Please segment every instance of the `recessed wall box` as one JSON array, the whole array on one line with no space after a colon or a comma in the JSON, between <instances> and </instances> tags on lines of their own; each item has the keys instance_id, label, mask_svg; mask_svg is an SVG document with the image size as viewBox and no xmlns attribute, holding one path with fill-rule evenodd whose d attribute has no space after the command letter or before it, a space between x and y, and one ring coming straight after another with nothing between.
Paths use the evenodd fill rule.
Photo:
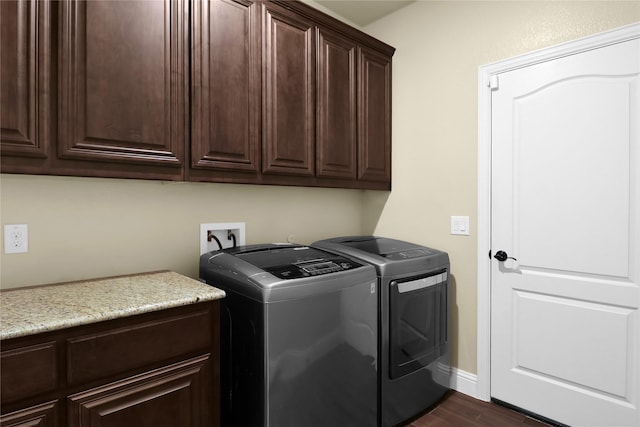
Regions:
<instances>
[{"instance_id":1,"label":"recessed wall box","mask_svg":"<svg viewBox=\"0 0 640 427\"><path fill-rule=\"evenodd\" d=\"M245 237L245 222L238 222L236 223L210 223L200 224L200 255L211 251L238 246L242 246L246 244Z\"/></svg>"}]
</instances>

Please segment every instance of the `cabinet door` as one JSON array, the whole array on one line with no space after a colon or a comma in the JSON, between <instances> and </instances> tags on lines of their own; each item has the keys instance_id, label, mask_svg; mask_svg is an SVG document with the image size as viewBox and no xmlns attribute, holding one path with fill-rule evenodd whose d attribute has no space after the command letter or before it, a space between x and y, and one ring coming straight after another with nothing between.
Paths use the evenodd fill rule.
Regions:
<instances>
[{"instance_id":1,"label":"cabinet door","mask_svg":"<svg viewBox=\"0 0 640 427\"><path fill-rule=\"evenodd\" d=\"M251 0L217 0L203 1L197 0L192 3L193 24L192 63L192 115L191 168L224 171L259 172L260 83L258 29L256 6ZM207 172L191 171L191 176L207 177Z\"/></svg>"},{"instance_id":2,"label":"cabinet door","mask_svg":"<svg viewBox=\"0 0 640 427\"><path fill-rule=\"evenodd\" d=\"M262 20L263 102L263 172L307 176L312 177L314 173L315 73L315 57L314 26L312 22L283 8L266 2L263 6Z\"/></svg>"},{"instance_id":3,"label":"cabinet door","mask_svg":"<svg viewBox=\"0 0 640 427\"><path fill-rule=\"evenodd\" d=\"M73 395L68 398L68 427L188 427L217 425L212 416L212 403L211 382L208 377L209 367L209 360L207 355L163 368Z\"/></svg>"},{"instance_id":4,"label":"cabinet door","mask_svg":"<svg viewBox=\"0 0 640 427\"><path fill-rule=\"evenodd\" d=\"M0 37L2 41L0 68L0 122L2 126L0 132L0 144L2 156L10 156L40 158L46 158L49 152L50 96L50 1L0 1ZM3 171L14 168L3 161Z\"/></svg>"},{"instance_id":5,"label":"cabinet door","mask_svg":"<svg viewBox=\"0 0 640 427\"><path fill-rule=\"evenodd\" d=\"M39 405L33 406L10 413L0 415L0 427L56 427L59 425L58 420L58 405L56 400Z\"/></svg>"},{"instance_id":6,"label":"cabinet door","mask_svg":"<svg viewBox=\"0 0 640 427\"><path fill-rule=\"evenodd\" d=\"M318 63L317 88L317 101L316 176L323 177L343 178L356 180L356 89L356 46L355 42L327 29L319 29L317 33L318 41L317 59Z\"/></svg>"},{"instance_id":7,"label":"cabinet door","mask_svg":"<svg viewBox=\"0 0 640 427\"><path fill-rule=\"evenodd\" d=\"M45 342L34 345L5 350L0 353L0 365L2 369L2 378L0 385L2 404L16 401L56 390L59 381L57 369L58 360L56 342Z\"/></svg>"},{"instance_id":8,"label":"cabinet door","mask_svg":"<svg viewBox=\"0 0 640 427\"><path fill-rule=\"evenodd\" d=\"M183 0L148 1L65 1L61 3L60 15L59 130L59 157L65 159L137 164L181 167L185 138L186 97L188 90L187 12L187 6Z\"/></svg>"},{"instance_id":9,"label":"cabinet door","mask_svg":"<svg viewBox=\"0 0 640 427\"><path fill-rule=\"evenodd\" d=\"M67 363L67 383L74 385L82 384L116 375L123 372L129 372L186 354L191 354L204 351L211 346L211 330L214 324L209 310L203 310L159 319L141 323L129 323L122 328L105 330L84 334L67 339L66 345Z\"/></svg>"},{"instance_id":10,"label":"cabinet door","mask_svg":"<svg viewBox=\"0 0 640 427\"><path fill-rule=\"evenodd\" d=\"M362 47L359 51L359 83L360 87L358 127L358 179L363 180L384 182L388 183L389 190L391 183L391 58L368 48Z\"/></svg>"}]
</instances>

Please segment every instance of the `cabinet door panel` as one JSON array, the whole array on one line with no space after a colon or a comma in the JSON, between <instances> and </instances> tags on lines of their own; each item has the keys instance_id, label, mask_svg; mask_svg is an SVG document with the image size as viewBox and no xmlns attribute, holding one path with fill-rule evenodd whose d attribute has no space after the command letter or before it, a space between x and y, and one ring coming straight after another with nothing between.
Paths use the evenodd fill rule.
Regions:
<instances>
[{"instance_id":1,"label":"cabinet door panel","mask_svg":"<svg viewBox=\"0 0 640 427\"><path fill-rule=\"evenodd\" d=\"M1 352L0 365L2 369L1 398L3 403L9 402L54 390L58 384L57 365L57 352L55 342L48 342L40 344Z\"/></svg>"},{"instance_id":2,"label":"cabinet door panel","mask_svg":"<svg viewBox=\"0 0 640 427\"><path fill-rule=\"evenodd\" d=\"M208 375L209 356L206 355L121 381L109 384L70 396L68 400L69 416L68 423L69 427L191 427L213 425L211 413L212 399Z\"/></svg>"},{"instance_id":3,"label":"cabinet door panel","mask_svg":"<svg viewBox=\"0 0 640 427\"><path fill-rule=\"evenodd\" d=\"M356 43L326 29L318 29L317 121L317 137L316 141L317 153L317 176L352 179L356 179L356 88Z\"/></svg>"},{"instance_id":4,"label":"cabinet door panel","mask_svg":"<svg viewBox=\"0 0 640 427\"><path fill-rule=\"evenodd\" d=\"M0 415L0 427L56 427L59 425L58 418L58 401L52 401L46 403L30 407L6 414Z\"/></svg>"},{"instance_id":5,"label":"cabinet door panel","mask_svg":"<svg viewBox=\"0 0 640 427\"><path fill-rule=\"evenodd\" d=\"M315 69L315 52L313 23L291 13L284 9L272 4L263 4L263 172L310 176L314 175Z\"/></svg>"},{"instance_id":6,"label":"cabinet door panel","mask_svg":"<svg viewBox=\"0 0 640 427\"><path fill-rule=\"evenodd\" d=\"M212 319L208 310L134 325L129 325L123 328L71 338L67 340L67 375L69 384L78 384L132 370L175 357L204 350L210 345Z\"/></svg>"},{"instance_id":7,"label":"cabinet door panel","mask_svg":"<svg viewBox=\"0 0 640 427\"><path fill-rule=\"evenodd\" d=\"M256 7L252 1L240 0L214 0L202 2L198 0L193 2L193 41L192 143L191 164L193 168L258 172L259 148L259 62L257 36Z\"/></svg>"},{"instance_id":8,"label":"cabinet door panel","mask_svg":"<svg viewBox=\"0 0 640 427\"><path fill-rule=\"evenodd\" d=\"M361 48L359 53L360 59L360 92L358 149L358 179L363 180L388 182L390 187L391 176L391 58L366 48Z\"/></svg>"},{"instance_id":9,"label":"cabinet door panel","mask_svg":"<svg viewBox=\"0 0 640 427\"><path fill-rule=\"evenodd\" d=\"M2 126L0 133L0 146L4 155L46 158L49 147L49 134L46 130L50 119L49 97L50 83L49 42L50 3L46 1L0 1L0 37L2 41L0 77L0 122Z\"/></svg>"},{"instance_id":10,"label":"cabinet door panel","mask_svg":"<svg viewBox=\"0 0 640 427\"><path fill-rule=\"evenodd\" d=\"M186 14L184 1L111 1L61 2L59 136L59 156L66 159L107 161L180 166L184 141L186 58Z\"/></svg>"}]
</instances>

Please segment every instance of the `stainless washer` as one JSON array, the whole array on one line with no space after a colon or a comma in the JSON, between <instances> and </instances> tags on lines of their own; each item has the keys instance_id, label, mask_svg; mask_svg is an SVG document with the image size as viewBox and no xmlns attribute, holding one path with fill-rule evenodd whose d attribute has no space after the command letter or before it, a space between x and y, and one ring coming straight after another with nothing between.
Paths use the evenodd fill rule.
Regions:
<instances>
[{"instance_id":1,"label":"stainless washer","mask_svg":"<svg viewBox=\"0 0 640 427\"><path fill-rule=\"evenodd\" d=\"M221 302L221 419L223 427L301 427L340 426L367 427L377 425L377 312L376 273L373 267L346 257L306 246L266 244L241 247L207 253L200 257L200 279L226 291L226 297Z\"/></svg>"}]
</instances>

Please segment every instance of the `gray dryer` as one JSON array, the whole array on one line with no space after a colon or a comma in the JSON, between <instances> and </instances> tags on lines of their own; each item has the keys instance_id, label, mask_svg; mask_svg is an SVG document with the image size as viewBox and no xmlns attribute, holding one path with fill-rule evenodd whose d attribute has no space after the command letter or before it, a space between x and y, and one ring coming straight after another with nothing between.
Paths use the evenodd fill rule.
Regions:
<instances>
[{"instance_id":1,"label":"gray dryer","mask_svg":"<svg viewBox=\"0 0 640 427\"><path fill-rule=\"evenodd\" d=\"M449 258L447 253L434 249L399 240L374 236L345 236L315 242L311 246L343 255L374 266L378 274L379 298L379 400L379 426L390 427L405 422L438 401L449 390L450 374L449 347Z\"/></svg>"}]
</instances>

